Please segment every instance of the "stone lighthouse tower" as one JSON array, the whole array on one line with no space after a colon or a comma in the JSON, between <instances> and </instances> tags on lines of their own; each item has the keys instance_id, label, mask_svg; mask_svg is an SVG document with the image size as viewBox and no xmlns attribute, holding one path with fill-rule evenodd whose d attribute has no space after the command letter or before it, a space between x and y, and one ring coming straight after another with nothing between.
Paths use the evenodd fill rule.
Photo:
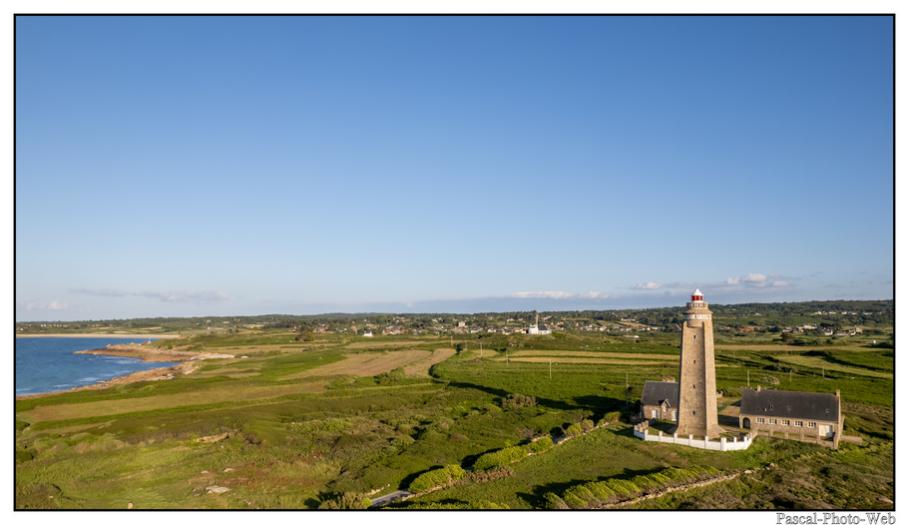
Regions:
<instances>
[{"instance_id":1,"label":"stone lighthouse tower","mask_svg":"<svg viewBox=\"0 0 909 525\"><path fill-rule=\"evenodd\" d=\"M717 409L712 314L700 290L695 290L687 306L686 317L682 330L679 382L678 421L677 433L682 436L692 435L697 436L717 437L721 431L718 424Z\"/></svg>"}]
</instances>

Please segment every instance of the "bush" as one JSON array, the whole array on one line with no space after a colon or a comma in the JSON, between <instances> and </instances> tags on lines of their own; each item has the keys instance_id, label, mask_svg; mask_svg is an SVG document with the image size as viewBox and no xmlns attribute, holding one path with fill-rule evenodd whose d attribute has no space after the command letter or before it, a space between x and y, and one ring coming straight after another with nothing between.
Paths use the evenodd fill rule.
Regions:
<instances>
[{"instance_id":1,"label":"bush","mask_svg":"<svg viewBox=\"0 0 909 525\"><path fill-rule=\"evenodd\" d=\"M509 396L501 401L502 408L514 410L526 407L531 407L536 406L536 401L535 397L521 394L509 394Z\"/></svg>"},{"instance_id":2,"label":"bush","mask_svg":"<svg viewBox=\"0 0 909 525\"><path fill-rule=\"evenodd\" d=\"M606 481L607 486L617 494L626 497L634 497L643 491L633 481L618 479L611 479Z\"/></svg>"},{"instance_id":3,"label":"bush","mask_svg":"<svg viewBox=\"0 0 909 525\"><path fill-rule=\"evenodd\" d=\"M547 505L554 505L547 508L561 508L554 506L562 503L571 508L590 508L629 499L640 496L646 492L654 492L670 487L698 481L708 478L721 472L713 467L674 468L667 468L661 471L643 475L636 476L628 480L616 479L585 483L571 487L565 491L561 498L556 495L546 497Z\"/></svg>"},{"instance_id":4,"label":"bush","mask_svg":"<svg viewBox=\"0 0 909 525\"><path fill-rule=\"evenodd\" d=\"M603 419L608 423L613 424L611 423L616 423L620 421L621 413L616 411L606 413Z\"/></svg>"},{"instance_id":5,"label":"bush","mask_svg":"<svg viewBox=\"0 0 909 525\"><path fill-rule=\"evenodd\" d=\"M551 437L547 435L528 444L524 446L528 451L528 453L539 453L549 449L555 446Z\"/></svg>"},{"instance_id":6,"label":"bush","mask_svg":"<svg viewBox=\"0 0 909 525\"><path fill-rule=\"evenodd\" d=\"M367 497L361 494L349 492L329 495L319 503L319 509L364 509L369 508L371 504L371 500Z\"/></svg>"},{"instance_id":7,"label":"bush","mask_svg":"<svg viewBox=\"0 0 909 525\"><path fill-rule=\"evenodd\" d=\"M593 421L589 419L585 419L577 423L574 423L568 426L563 432L565 436L576 437L581 435L594 429L595 425Z\"/></svg>"},{"instance_id":8,"label":"bush","mask_svg":"<svg viewBox=\"0 0 909 525\"><path fill-rule=\"evenodd\" d=\"M492 481L509 477L513 475L513 471L507 467L502 467L484 471L476 471L468 473L467 479L472 482L479 483Z\"/></svg>"},{"instance_id":9,"label":"bush","mask_svg":"<svg viewBox=\"0 0 909 525\"><path fill-rule=\"evenodd\" d=\"M431 470L423 473L413 480L409 486L409 491L415 493L423 492L436 487L446 485L462 478L466 476L466 472L459 465L453 464L449 464L437 469Z\"/></svg>"},{"instance_id":10,"label":"bush","mask_svg":"<svg viewBox=\"0 0 909 525\"><path fill-rule=\"evenodd\" d=\"M474 464L474 470L488 470L494 468L505 466L518 460L525 457L528 453L524 446L512 446L496 451L484 454L477 458Z\"/></svg>"},{"instance_id":11,"label":"bush","mask_svg":"<svg viewBox=\"0 0 909 525\"><path fill-rule=\"evenodd\" d=\"M547 492L544 496L545 506L546 509L559 510L564 510L570 508L568 504L560 497L556 494L551 492Z\"/></svg>"},{"instance_id":12,"label":"bush","mask_svg":"<svg viewBox=\"0 0 909 525\"><path fill-rule=\"evenodd\" d=\"M403 368L400 367L373 377L376 384L382 385L386 385L393 384L397 382L406 378L406 374Z\"/></svg>"}]
</instances>

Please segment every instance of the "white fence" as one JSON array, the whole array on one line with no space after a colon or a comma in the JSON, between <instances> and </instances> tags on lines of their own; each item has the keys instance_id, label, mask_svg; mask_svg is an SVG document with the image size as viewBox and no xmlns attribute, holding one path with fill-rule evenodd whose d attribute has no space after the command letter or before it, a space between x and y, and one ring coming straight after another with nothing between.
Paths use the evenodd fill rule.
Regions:
<instances>
[{"instance_id":1,"label":"white fence","mask_svg":"<svg viewBox=\"0 0 909 525\"><path fill-rule=\"evenodd\" d=\"M697 448L722 451L743 450L749 448L753 440L752 435L746 435L741 439L734 437L730 440L724 437L721 438L717 441L708 440L707 438L695 438L691 435L683 437L676 434L668 435L664 435L662 431L655 435L648 432L647 428L639 429L639 426L635 426L634 431L635 436L646 441L652 441L689 446Z\"/></svg>"}]
</instances>

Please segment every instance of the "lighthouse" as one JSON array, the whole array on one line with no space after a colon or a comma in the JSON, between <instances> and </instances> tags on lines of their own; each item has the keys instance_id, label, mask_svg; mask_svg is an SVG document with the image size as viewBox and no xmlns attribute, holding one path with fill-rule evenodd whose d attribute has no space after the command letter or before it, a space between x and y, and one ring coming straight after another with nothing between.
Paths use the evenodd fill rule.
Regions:
<instances>
[{"instance_id":1,"label":"lighthouse","mask_svg":"<svg viewBox=\"0 0 909 525\"><path fill-rule=\"evenodd\" d=\"M721 432L718 422L712 315L701 291L697 288L692 294L685 313L685 319L682 329L679 382L678 421L677 434L684 436L690 435L711 438L718 437Z\"/></svg>"}]
</instances>

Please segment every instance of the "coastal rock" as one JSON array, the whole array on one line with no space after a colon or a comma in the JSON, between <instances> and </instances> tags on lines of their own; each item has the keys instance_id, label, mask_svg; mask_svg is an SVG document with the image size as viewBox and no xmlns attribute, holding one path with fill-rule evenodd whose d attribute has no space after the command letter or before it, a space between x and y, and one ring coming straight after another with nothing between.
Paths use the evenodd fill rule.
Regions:
<instances>
[{"instance_id":1,"label":"coastal rock","mask_svg":"<svg viewBox=\"0 0 909 525\"><path fill-rule=\"evenodd\" d=\"M227 492L231 490L230 489L226 487L220 486L210 486L206 488L208 494L222 494Z\"/></svg>"}]
</instances>

